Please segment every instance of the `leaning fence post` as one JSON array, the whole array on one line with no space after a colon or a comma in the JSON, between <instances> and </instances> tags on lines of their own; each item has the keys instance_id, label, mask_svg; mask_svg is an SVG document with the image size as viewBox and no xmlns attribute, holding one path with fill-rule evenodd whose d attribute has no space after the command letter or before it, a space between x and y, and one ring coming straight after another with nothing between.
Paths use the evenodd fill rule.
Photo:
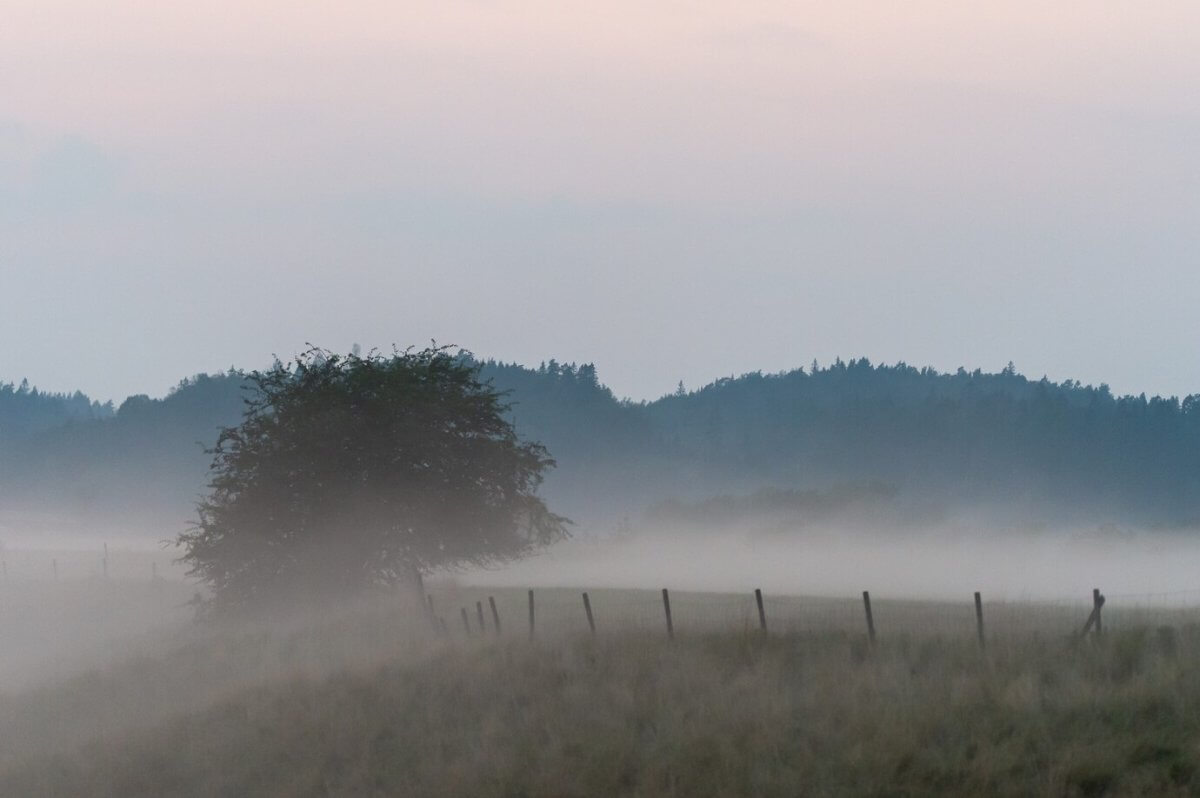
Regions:
<instances>
[{"instance_id":1,"label":"leaning fence post","mask_svg":"<svg viewBox=\"0 0 1200 798\"><path fill-rule=\"evenodd\" d=\"M464 627L465 632L468 637L472 636L471 635L471 629L468 616L467 611L465 607L461 607L460 610L462 620Z\"/></svg>"},{"instance_id":2,"label":"leaning fence post","mask_svg":"<svg viewBox=\"0 0 1200 798\"><path fill-rule=\"evenodd\" d=\"M761 631L765 634L767 631L767 625L761 588L755 588L755 596Z\"/></svg>"},{"instance_id":3,"label":"leaning fence post","mask_svg":"<svg viewBox=\"0 0 1200 798\"><path fill-rule=\"evenodd\" d=\"M483 609L481 600L476 602L477 618L481 636L483 636L486 630Z\"/></svg>"},{"instance_id":4,"label":"leaning fence post","mask_svg":"<svg viewBox=\"0 0 1200 798\"><path fill-rule=\"evenodd\" d=\"M669 639L673 639L673 625L668 588L662 588L662 597L664 608L668 637Z\"/></svg>"},{"instance_id":5,"label":"leaning fence post","mask_svg":"<svg viewBox=\"0 0 1200 798\"><path fill-rule=\"evenodd\" d=\"M1101 610L1104 600L1098 588L1093 588L1093 603L1095 614L1094 632L1097 637L1102 636L1102 614Z\"/></svg>"},{"instance_id":6,"label":"leaning fence post","mask_svg":"<svg viewBox=\"0 0 1200 798\"><path fill-rule=\"evenodd\" d=\"M493 596L489 596L488 599L494 623L494 627L496 636L499 636L501 632L501 625L496 604Z\"/></svg>"},{"instance_id":7,"label":"leaning fence post","mask_svg":"<svg viewBox=\"0 0 1200 798\"><path fill-rule=\"evenodd\" d=\"M986 647L985 638L981 593L977 591L974 594L974 600L977 625L978 642L981 650Z\"/></svg>"},{"instance_id":8,"label":"leaning fence post","mask_svg":"<svg viewBox=\"0 0 1200 798\"><path fill-rule=\"evenodd\" d=\"M876 635L871 606L869 592L864 590L862 594L868 633L870 643L874 644L876 639Z\"/></svg>"},{"instance_id":9,"label":"leaning fence post","mask_svg":"<svg viewBox=\"0 0 1200 798\"><path fill-rule=\"evenodd\" d=\"M535 615L534 592L531 588L528 591L528 606L529 628L529 636L530 640L533 640L535 635Z\"/></svg>"},{"instance_id":10,"label":"leaning fence post","mask_svg":"<svg viewBox=\"0 0 1200 798\"><path fill-rule=\"evenodd\" d=\"M1105 602L1105 596L1094 593L1094 603L1092 611L1079 635L1078 639L1081 640L1086 637L1093 626L1098 626L1102 606Z\"/></svg>"},{"instance_id":11,"label":"leaning fence post","mask_svg":"<svg viewBox=\"0 0 1200 798\"><path fill-rule=\"evenodd\" d=\"M587 620L591 633L595 634L595 628L594 619L590 602L589 596L587 592L582 592L582 598Z\"/></svg>"}]
</instances>

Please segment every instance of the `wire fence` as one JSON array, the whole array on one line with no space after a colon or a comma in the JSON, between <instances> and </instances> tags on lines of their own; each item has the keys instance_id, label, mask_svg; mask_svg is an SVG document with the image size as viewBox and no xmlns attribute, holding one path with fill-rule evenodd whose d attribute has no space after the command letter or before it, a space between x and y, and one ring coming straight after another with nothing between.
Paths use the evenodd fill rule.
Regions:
<instances>
[{"instance_id":1,"label":"wire fence","mask_svg":"<svg viewBox=\"0 0 1200 798\"><path fill-rule=\"evenodd\" d=\"M446 633L475 636L497 634L494 618L500 618L500 634L560 635L594 631L598 634L635 630L666 633L668 609L660 590L600 589L585 591L592 616L590 623L583 591L563 588L544 588L528 591L500 588L450 586L431 589L429 595L434 623L444 623ZM896 599L869 595L871 622L878 637L897 635L941 637L976 636L981 633L989 640L1037 635L1060 636L1079 635L1096 605L1093 595L1069 596L1048 599L990 601L982 595L978 611L972 594L960 601ZM782 634L812 634L833 633L868 634L867 607L862 597L839 597L763 595L761 617L754 593L668 592L672 633L685 634L759 629L764 622L767 632ZM1099 616L1105 631L1137 627L1200 625L1200 589L1154 593L1127 593L1104 596Z\"/></svg>"},{"instance_id":2,"label":"wire fence","mask_svg":"<svg viewBox=\"0 0 1200 798\"><path fill-rule=\"evenodd\" d=\"M28 601L44 601L51 591L86 593L90 590L113 592L102 585L120 582L129 603L150 602L169 596L174 604L193 595L174 547L151 549L98 542L90 548L58 551L0 550L0 594L10 593L8 600L0 602L0 616L19 609ZM526 590L435 582L429 591L435 614L450 631L478 634L481 609L484 628L494 634L494 619L499 618L503 633L528 632L528 594ZM982 595L983 619L988 638L1031 634L1066 634L1081 629L1092 608L1093 596L1084 593L1046 598L994 600ZM921 634L943 636L977 633L977 619L972 594L957 600L921 600L871 593L871 609L877 634ZM859 594L837 597L764 593L762 606L770 632L784 633L866 632L865 608ZM670 591L672 623L680 633L758 628L760 620L753 588L738 593ZM1200 588L1169 591L1107 594L1102 614L1104 627L1200 624ZM665 612L660 589L587 589L596 632L665 629ZM586 588L536 588L535 593L535 628L548 635L590 630L582 595ZM491 597L497 606L494 614L487 598ZM62 582L58 589L46 583ZM466 629L461 618L466 610Z\"/></svg>"},{"instance_id":3,"label":"wire fence","mask_svg":"<svg viewBox=\"0 0 1200 798\"><path fill-rule=\"evenodd\" d=\"M0 677L19 668L33 669L83 645L120 647L112 643L189 619L197 587L186 579L172 549L147 550L97 544L92 549L69 551L0 550ZM489 587L433 579L427 589L427 603L415 612L412 592L404 590L378 597L389 609L378 614L381 639L400 634L401 624L428 630L431 624L443 637L455 639L544 638L584 634L667 633L667 609L661 589ZM981 634L986 641L1079 636L1094 609L1094 596L1084 591L1059 597L997 600L981 595L981 619L971 593L957 600L896 597L872 592L870 596L871 623L879 640L918 636L970 640ZM769 635L845 635L869 638L866 607L860 593L837 596L762 594L762 616L753 588L737 592L668 591L672 632L677 635L759 631L764 620ZM1104 632L1143 627L1200 628L1200 590L1105 594L1100 618ZM65 654L61 658L65 668L72 660Z\"/></svg>"},{"instance_id":4,"label":"wire fence","mask_svg":"<svg viewBox=\"0 0 1200 798\"><path fill-rule=\"evenodd\" d=\"M171 546L153 548L117 544L97 543L93 548L65 548L57 550L0 549L0 583L22 583L110 578L128 580L182 579L187 569L178 561L180 551Z\"/></svg>"}]
</instances>

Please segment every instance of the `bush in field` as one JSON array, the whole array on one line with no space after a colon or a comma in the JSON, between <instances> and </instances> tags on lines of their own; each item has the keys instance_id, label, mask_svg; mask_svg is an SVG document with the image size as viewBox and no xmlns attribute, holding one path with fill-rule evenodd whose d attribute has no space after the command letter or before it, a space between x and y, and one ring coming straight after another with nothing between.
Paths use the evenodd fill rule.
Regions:
<instances>
[{"instance_id":1,"label":"bush in field","mask_svg":"<svg viewBox=\"0 0 1200 798\"><path fill-rule=\"evenodd\" d=\"M178 539L193 574L212 586L215 609L252 606L276 598L340 594L416 577L431 569L511 560L566 535L567 519L551 512L536 494L545 471L555 464L541 444L520 441L505 414L504 396L479 379L478 368L462 352L436 346L417 351L340 355L313 348L292 362L248 375L252 393L241 425L224 429L212 451L210 493L198 506L198 522Z\"/></svg>"}]
</instances>

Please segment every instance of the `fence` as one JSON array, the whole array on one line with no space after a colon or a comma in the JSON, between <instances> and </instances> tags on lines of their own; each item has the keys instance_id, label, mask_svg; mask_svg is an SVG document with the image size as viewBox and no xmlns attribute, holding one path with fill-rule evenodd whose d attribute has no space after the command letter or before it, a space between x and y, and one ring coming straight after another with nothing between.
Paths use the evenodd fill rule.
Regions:
<instances>
[{"instance_id":1,"label":"fence","mask_svg":"<svg viewBox=\"0 0 1200 798\"><path fill-rule=\"evenodd\" d=\"M92 545L50 550L42 549L0 549L0 583L7 581L26 583L57 580L104 579L139 580L182 579L187 569L177 561L181 551L166 546L150 549L144 546L120 545L99 541Z\"/></svg>"},{"instance_id":2,"label":"fence","mask_svg":"<svg viewBox=\"0 0 1200 798\"><path fill-rule=\"evenodd\" d=\"M442 585L430 587L427 610L439 631L459 635L553 635L585 632L596 634L633 630L670 635L754 629L772 634L839 633L861 635L870 640L916 634L941 637L974 636L981 642L1028 635L1077 636L1100 633L1129 626L1200 624L1200 590L1103 595L1100 590L1052 599L993 601L978 593L964 595L961 601L902 599L864 592L860 596L832 597L768 594L759 590L725 593L662 590L540 588L529 590ZM185 587L175 552L124 549L99 542L90 550L46 552L0 550L0 629L8 628L3 616L27 612L29 601L44 601L43 592L27 593L31 587L46 591L56 581L65 589L83 591L86 583L121 581L127 593L135 582L146 585L127 600L179 603ZM5 584L27 592L15 601L8 597Z\"/></svg>"},{"instance_id":3,"label":"fence","mask_svg":"<svg viewBox=\"0 0 1200 798\"><path fill-rule=\"evenodd\" d=\"M1035 635L1080 638L1135 626L1200 624L1200 590L1106 596L1098 589L1083 596L1034 601L990 601L979 592L964 597L962 602L881 598L865 590L859 598L765 595L760 589L738 594L612 589L581 591L559 588L517 591L513 589L455 588L431 591L427 598L429 616L436 629L450 632L449 618L462 614L457 633L475 637L523 634L531 637L581 633L600 634L633 630L667 635L739 630L769 634L845 633L861 635L872 642L892 636L974 637L982 647L991 641ZM491 624L480 609L485 600L491 608Z\"/></svg>"},{"instance_id":4,"label":"fence","mask_svg":"<svg viewBox=\"0 0 1200 798\"><path fill-rule=\"evenodd\" d=\"M766 594L756 589L737 594L662 590L539 588L535 591L448 586L430 589L430 611L437 623L471 635L507 628L509 634L590 632L595 633L633 629L686 633L739 629L761 629L780 634L836 632L859 633L872 637L918 633L937 636L976 635L981 641L1031 633L1051 635L1080 634L1101 596L1101 591L1052 599L989 601L986 595L965 595L961 602L893 598L865 592L860 597L828 597ZM175 551L111 548L99 541L93 549L55 552L0 551L0 589L5 584L115 580L163 585L184 576ZM1106 596L1089 634L1129 625L1163 624L1182 625L1200 621L1200 593L1199 589L1153 593L1125 593Z\"/></svg>"}]
</instances>

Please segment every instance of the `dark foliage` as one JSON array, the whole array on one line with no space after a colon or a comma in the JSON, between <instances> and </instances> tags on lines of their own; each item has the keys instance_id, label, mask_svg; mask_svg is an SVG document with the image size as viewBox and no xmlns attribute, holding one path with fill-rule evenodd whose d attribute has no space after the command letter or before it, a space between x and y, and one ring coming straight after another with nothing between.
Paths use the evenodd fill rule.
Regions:
<instances>
[{"instance_id":1,"label":"dark foliage","mask_svg":"<svg viewBox=\"0 0 1200 798\"><path fill-rule=\"evenodd\" d=\"M189 508L203 489L208 468L204 450L213 444L222 426L236 424L243 407L244 374L232 369L225 374L201 375L183 380L163 398L131 397L114 413L110 407L92 421L72 420L24 437L0 449L0 509L21 511L27 518L44 514L50 526L76 525L160 530L171 537L188 520Z\"/></svg>"},{"instance_id":2,"label":"dark foliage","mask_svg":"<svg viewBox=\"0 0 1200 798\"><path fill-rule=\"evenodd\" d=\"M567 519L550 512L536 493L544 472L555 464L541 444L520 441L505 414L503 395L479 379L479 367L448 348L433 347L418 351L342 356L314 348L292 362L247 376L252 390L241 425L224 429L212 453L210 495L199 504L198 524L180 537L191 572L213 587L218 608L240 607L271 598L349 593L371 585L391 584L437 568L490 564L519 557L564 536Z\"/></svg>"},{"instance_id":3,"label":"dark foliage","mask_svg":"<svg viewBox=\"0 0 1200 798\"><path fill-rule=\"evenodd\" d=\"M946 506L983 504L1029 519L1187 526L1200 521L1200 394L1185 399L1113 395L1107 387L1027 379L1010 366L996 373L960 370L951 374L902 364L876 366L863 359L775 374L750 373L640 404L617 399L598 379L593 366L549 362L537 368L482 362L478 376L512 399L505 413L521 437L545 443L561 466L548 475L542 492L573 518L608 524L672 497L692 502L716 495L752 495L765 488L827 491L845 485L883 484L899 490L897 501L917 500ZM210 446L220 427L237 423L245 374L231 373L188 380L165 399L131 401L113 419L67 424L37 433L0 451L0 508L69 508L81 517L128 516L131 510L159 503L152 525L172 534L185 520L188 505L205 483L201 441Z\"/></svg>"},{"instance_id":4,"label":"dark foliage","mask_svg":"<svg viewBox=\"0 0 1200 798\"><path fill-rule=\"evenodd\" d=\"M40 391L23 380L19 385L0 382L0 443L11 443L47 429L58 427L68 423L109 417L114 413L111 403L102 404L77 391L73 394L59 394Z\"/></svg>"}]
</instances>

